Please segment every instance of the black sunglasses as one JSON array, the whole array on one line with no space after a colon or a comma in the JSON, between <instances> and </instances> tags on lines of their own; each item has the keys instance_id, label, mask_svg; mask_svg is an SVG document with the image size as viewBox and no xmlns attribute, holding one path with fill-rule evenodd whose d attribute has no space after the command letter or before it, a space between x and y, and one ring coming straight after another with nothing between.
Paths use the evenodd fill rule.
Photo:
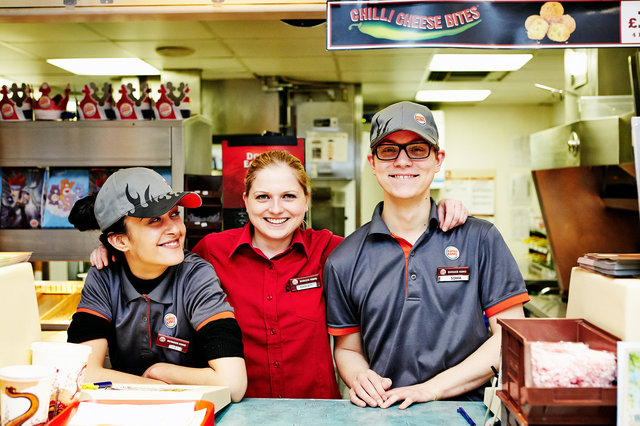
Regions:
<instances>
[{"instance_id":1,"label":"black sunglasses","mask_svg":"<svg viewBox=\"0 0 640 426\"><path fill-rule=\"evenodd\" d=\"M397 159L401 151L404 150L408 157L415 160L428 158L431 152L432 144L425 142L418 142L416 143L411 143L402 145L389 143L383 143L374 147L374 152L377 158L382 161L392 161Z\"/></svg>"}]
</instances>

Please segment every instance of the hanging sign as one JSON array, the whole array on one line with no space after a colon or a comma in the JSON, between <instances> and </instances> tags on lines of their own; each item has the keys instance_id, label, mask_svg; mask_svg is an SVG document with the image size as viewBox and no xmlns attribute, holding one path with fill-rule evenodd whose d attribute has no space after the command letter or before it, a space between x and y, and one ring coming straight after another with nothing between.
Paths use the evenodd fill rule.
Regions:
<instances>
[{"instance_id":1,"label":"hanging sign","mask_svg":"<svg viewBox=\"0 0 640 426\"><path fill-rule=\"evenodd\" d=\"M376 48L450 47L499 48L546 48L607 47L640 45L640 1L566 1L562 2L518 1L469 2L465 1L331 1L327 2L327 50L338 50Z\"/></svg>"}]
</instances>

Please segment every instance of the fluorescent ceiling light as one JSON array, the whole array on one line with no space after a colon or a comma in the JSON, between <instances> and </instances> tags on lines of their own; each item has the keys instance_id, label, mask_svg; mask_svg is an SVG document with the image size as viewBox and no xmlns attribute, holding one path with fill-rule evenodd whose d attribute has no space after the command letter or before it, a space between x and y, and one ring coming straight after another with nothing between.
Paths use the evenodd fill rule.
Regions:
<instances>
[{"instance_id":1,"label":"fluorescent ceiling light","mask_svg":"<svg viewBox=\"0 0 640 426\"><path fill-rule=\"evenodd\" d=\"M482 101L488 97L492 92L489 90L422 90L417 92L415 99L421 102L473 102Z\"/></svg>"},{"instance_id":2,"label":"fluorescent ceiling light","mask_svg":"<svg viewBox=\"0 0 640 426\"><path fill-rule=\"evenodd\" d=\"M78 75L99 75L122 76L159 75L160 71L147 63L137 58L76 58L72 59L47 59L48 63Z\"/></svg>"},{"instance_id":3,"label":"fluorescent ceiling light","mask_svg":"<svg viewBox=\"0 0 640 426\"><path fill-rule=\"evenodd\" d=\"M433 57L428 69L432 71L511 71L518 70L534 56L530 54L435 54Z\"/></svg>"}]
</instances>

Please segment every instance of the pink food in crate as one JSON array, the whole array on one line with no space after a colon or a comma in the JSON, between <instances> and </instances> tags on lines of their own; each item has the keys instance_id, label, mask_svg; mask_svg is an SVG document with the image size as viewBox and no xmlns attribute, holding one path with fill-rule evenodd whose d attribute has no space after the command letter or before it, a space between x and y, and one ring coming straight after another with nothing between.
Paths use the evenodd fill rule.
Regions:
<instances>
[{"instance_id":1,"label":"pink food in crate","mask_svg":"<svg viewBox=\"0 0 640 426\"><path fill-rule=\"evenodd\" d=\"M585 343L577 342L530 342L532 368L531 373L535 387L609 387L616 378L616 355L610 352L590 349Z\"/></svg>"}]
</instances>

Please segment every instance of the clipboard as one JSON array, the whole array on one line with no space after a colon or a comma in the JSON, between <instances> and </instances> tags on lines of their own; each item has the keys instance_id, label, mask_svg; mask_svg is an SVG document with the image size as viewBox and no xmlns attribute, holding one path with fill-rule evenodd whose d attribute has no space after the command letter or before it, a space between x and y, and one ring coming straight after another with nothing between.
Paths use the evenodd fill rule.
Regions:
<instances>
[{"instance_id":1,"label":"clipboard","mask_svg":"<svg viewBox=\"0 0 640 426\"><path fill-rule=\"evenodd\" d=\"M94 400L92 401L77 401L70 405L45 425L50 426L63 426L67 425L77 411L80 403L93 403L107 405L127 404L130 405L153 405L170 404L190 402L195 402L194 411L207 410L200 426L214 426L215 414L214 404L209 401L200 400L194 401L176 400L132 400Z\"/></svg>"}]
</instances>

